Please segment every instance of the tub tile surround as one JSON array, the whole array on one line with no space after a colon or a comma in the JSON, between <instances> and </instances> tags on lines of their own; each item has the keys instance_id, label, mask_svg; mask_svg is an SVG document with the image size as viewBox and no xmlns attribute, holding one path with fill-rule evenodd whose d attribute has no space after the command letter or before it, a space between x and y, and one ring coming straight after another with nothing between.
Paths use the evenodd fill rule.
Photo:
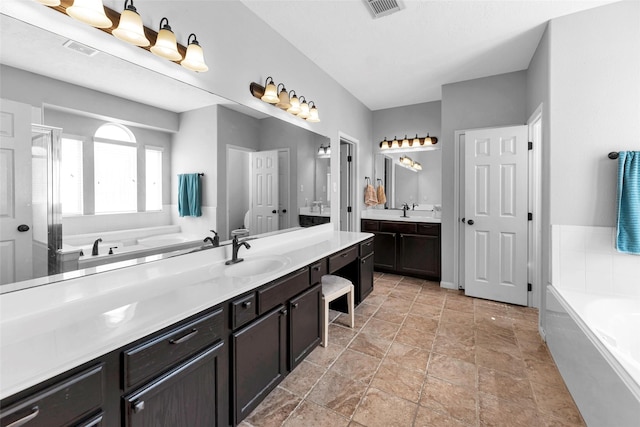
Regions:
<instances>
[{"instance_id":1,"label":"tub tile surround","mask_svg":"<svg viewBox=\"0 0 640 427\"><path fill-rule=\"evenodd\" d=\"M259 406L241 423L242 427L331 425L352 427L397 426L581 426L585 425L544 343L537 333L538 313L536 309L514 306L466 297L461 292L443 289L433 282L389 274L375 273L374 291L358 306L359 325L353 330L345 326L343 315L333 312L328 348L319 347ZM274 410L275 402L282 402L282 411ZM361 367L348 367L357 362Z\"/></svg>"},{"instance_id":2,"label":"tub tile surround","mask_svg":"<svg viewBox=\"0 0 640 427\"><path fill-rule=\"evenodd\" d=\"M25 289L0 295L0 376L2 383L0 398L4 398L161 329L275 279L370 237L369 233L353 233L334 231L331 224L251 240L251 249L239 253L247 260L257 257L278 255L287 261L283 267L276 271L252 277L227 277L224 261L231 258L231 246L225 246L126 268Z\"/></svg>"},{"instance_id":3,"label":"tub tile surround","mask_svg":"<svg viewBox=\"0 0 640 427\"><path fill-rule=\"evenodd\" d=\"M619 253L615 249L615 227L601 227L558 225L552 225L551 229L552 251L552 283L558 290L567 289L592 293L640 298L640 286L638 286L638 277L640 277L640 256Z\"/></svg>"}]
</instances>

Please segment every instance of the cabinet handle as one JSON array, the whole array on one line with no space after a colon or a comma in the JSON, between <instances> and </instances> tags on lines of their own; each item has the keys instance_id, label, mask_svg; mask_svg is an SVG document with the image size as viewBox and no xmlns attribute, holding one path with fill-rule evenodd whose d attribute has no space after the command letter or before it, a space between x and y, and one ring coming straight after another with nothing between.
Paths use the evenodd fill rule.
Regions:
<instances>
[{"instance_id":1,"label":"cabinet handle","mask_svg":"<svg viewBox=\"0 0 640 427\"><path fill-rule=\"evenodd\" d=\"M292 308L294 308L294 309L298 307L299 304L297 303L292 303Z\"/></svg>"},{"instance_id":2,"label":"cabinet handle","mask_svg":"<svg viewBox=\"0 0 640 427\"><path fill-rule=\"evenodd\" d=\"M83 425L83 427L94 427L100 425L103 419L103 415L100 415L94 419L88 424Z\"/></svg>"},{"instance_id":3,"label":"cabinet handle","mask_svg":"<svg viewBox=\"0 0 640 427\"><path fill-rule=\"evenodd\" d=\"M371 246L371 243L373 242L369 242L365 243L365 246Z\"/></svg>"},{"instance_id":4,"label":"cabinet handle","mask_svg":"<svg viewBox=\"0 0 640 427\"><path fill-rule=\"evenodd\" d=\"M246 301L242 303L242 307L245 308L247 308L251 306L252 304L252 302L250 301Z\"/></svg>"},{"instance_id":5,"label":"cabinet handle","mask_svg":"<svg viewBox=\"0 0 640 427\"><path fill-rule=\"evenodd\" d=\"M22 426L37 417L39 413L39 408L38 406L34 406L31 411L32 411L30 414L20 419L15 421L12 423L7 425L6 427L18 427Z\"/></svg>"},{"instance_id":6,"label":"cabinet handle","mask_svg":"<svg viewBox=\"0 0 640 427\"><path fill-rule=\"evenodd\" d=\"M363 264L367 263L366 262L366 259L362 259L361 262Z\"/></svg>"},{"instance_id":7,"label":"cabinet handle","mask_svg":"<svg viewBox=\"0 0 640 427\"><path fill-rule=\"evenodd\" d=\"M145 402L143 401L138 401L134 403L133 407L133 411L134 413L138 413L145 409Z\"/></svg>"},{"instance_id":8,"label":"cabinet handle","mask_svg":"<svg viewBox=\"0 0 640 427\"><path fill-rule=\"evenodd\" d=\"M342 253L340 256L344 258L348 256L348 253Z\"/></svg>"},{"instance_id":9,"label":"cabinet handle","mask_svg":"<svg viewBox=\"0 0 640 427\"><path fill-rule=\"evenodd\" d=\"M400 238L404 238L405 236L402 234L399 235Z\"/></svg>"},{"instance_id":10,"label":"cabinet handle","mask_svg":"<svg viewBox=\"0 0 640 427\"><path fill-rule=\"evenodd\" d=\"M315 271L320 271L320 266L314 266L313 269Z\"/></svg>"},{"instance_id":11,"label":"cabinet handle","mask_svg":"<svg viewBox=\"0 0 640 427\"><path fill-rule=\"evenodd\" d=\"M171 339L169 342L172 344L180 344L194 337L198 332L197 328L193 328L189 333L177 339Z\"/></svg>"}]
</instances>

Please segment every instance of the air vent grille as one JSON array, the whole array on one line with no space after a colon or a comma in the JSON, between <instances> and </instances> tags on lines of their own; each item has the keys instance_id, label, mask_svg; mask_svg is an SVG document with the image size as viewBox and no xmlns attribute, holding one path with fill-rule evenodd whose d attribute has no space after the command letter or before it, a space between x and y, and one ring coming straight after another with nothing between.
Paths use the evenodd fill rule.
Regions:
<instances>
[{"instance_id":1,"label":"air vent grille","mask_svg":"<svg viewBox=\"0 0 640 427\"><path fill-rule=\"evenodd\" d=\"M90 57L96 55L99 51L95 49L80 43L72 40L68 40L62 45L71 50L73 50L82 54Z\"/></svg>"},{"instance_id":2,"label":"air vent grille","mask_svg":"<svg viewBox=\"0 0 640 427\"><path fill-rule=\"evenodd\" d=\"M398 11L401 10L400 3L399 5L398 0L365 0L366 3L374 18L383 17Z\"/></svg>"}]
</instances>

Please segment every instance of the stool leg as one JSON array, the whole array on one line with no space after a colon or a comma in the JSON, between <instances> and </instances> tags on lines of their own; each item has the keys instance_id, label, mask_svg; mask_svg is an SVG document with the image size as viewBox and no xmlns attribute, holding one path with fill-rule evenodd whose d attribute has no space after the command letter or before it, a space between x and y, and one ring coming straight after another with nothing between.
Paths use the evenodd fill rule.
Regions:
<instances>
[{"instance_id":1,"label":"stool leg","mask_svg":"<svg viewBox=\"0 0 640 427\"><path fill-rule=\"evenodd\" d=\"M352 284L351 287L350 291L347 295L348 309L350 317L350 325L352 329L354 326L354 287Z\"/></svg>"},{"instance_id":2,"label":"stool leg","mask_svg":"<svg viewBox=\"0 0 640 427\"><path fill-rule=\"evenodd\" d=\"M328 343L328 329L329 309L329 305L325 298L322 298L322 308L321 312L322 332L322 337L321 346L326 347Z\"/></svg>"}]
</instances>

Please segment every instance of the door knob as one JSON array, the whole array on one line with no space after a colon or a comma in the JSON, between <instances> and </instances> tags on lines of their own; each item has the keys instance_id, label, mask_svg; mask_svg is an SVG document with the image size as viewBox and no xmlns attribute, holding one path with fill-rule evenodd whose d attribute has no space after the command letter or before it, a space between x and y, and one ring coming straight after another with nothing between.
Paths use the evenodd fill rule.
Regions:
<instances>
[{"instance_id":1,"label":"door knob","mask_svg":"<svg viewBox=\"0 0 640 427\"><path fill-rule=\"evenodd\" d=\"M473 225L474 223L474 221L472 220L468 220L467 223L469 225Z\"/></svg>"},{"instance_id":2,"label":"door knob","mask_svg":"<svg viewBox=\"0 0 640 427\"><path fill-rule=\"evenodd\" d=\"M462 223L465 223L465 219L464 216L461 220Z\"/></svg>"},{"instance_id":3,"label":"door knob","mask_svg":"<svg viewBox=\"0 0 640 427\"><path fill-rule=\"evenodd\" d=\"M284 209L283 208L282 213L286 213L287 211L288 210Z\"/></svg>"},{"instance_id":4,"label":"door knob","mask_svg":"<svg viewBox=\"0 0 640 427\"><path fill-rule=\"evenodd\" d=\"M29 231L30 227L29 226L25 224L22 224L18 226L17 229L19 232L24 232Z\"/></svg>"},{"instance_id":5,"label":"door knob","mask_svg":"<svg viewBox=\"0 0 640 427\"><path fill-rule=\"evenodd\" d=\"M275 214L278 212L276 210L272 210L272 213Z\"/></svg>"}]
</instances>

